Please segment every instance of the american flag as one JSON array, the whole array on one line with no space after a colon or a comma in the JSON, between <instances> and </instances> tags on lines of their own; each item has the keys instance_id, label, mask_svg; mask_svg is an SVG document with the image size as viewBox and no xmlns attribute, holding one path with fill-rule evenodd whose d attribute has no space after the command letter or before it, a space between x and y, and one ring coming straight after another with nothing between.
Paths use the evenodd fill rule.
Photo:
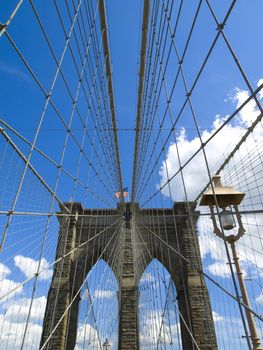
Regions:
<instances>
[{"instance_id":1,"label":"american flag","mask_svg":"<svg viewBox=\"0 0 263 350\"><path fill-rule=\"evenodd\" d=\"M120 191L115 193L115 197L119 199L123 196L124 197L128 197L129 195L128 191L128 187L125 188L124 187L121 193Z\"/></svg>"}]
</instances>

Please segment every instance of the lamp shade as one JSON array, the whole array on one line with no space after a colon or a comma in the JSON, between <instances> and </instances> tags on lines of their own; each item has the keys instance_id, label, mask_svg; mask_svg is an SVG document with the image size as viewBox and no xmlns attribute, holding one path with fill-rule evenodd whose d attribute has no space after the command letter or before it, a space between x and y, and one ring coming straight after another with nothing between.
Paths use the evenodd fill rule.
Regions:
<instances>
[{"instance_id":1,"label":"lamp shade","mask_svg":"<svg viewBox=\"0 0 263 350\"><path fill-rule=\"evenodd\" d=\"M214 187L214 192L211 187L204 193L201 199L200 204L202 206L216 205L216 202L221 208L226 207L232 205L239 205L242 201L245 195L245 193L237 191L232 187L228 186L222 186L220 181L220 177L218 175L213 177ZM216 196L216 201L215 199Z\"/></svg>"}]
</instances>

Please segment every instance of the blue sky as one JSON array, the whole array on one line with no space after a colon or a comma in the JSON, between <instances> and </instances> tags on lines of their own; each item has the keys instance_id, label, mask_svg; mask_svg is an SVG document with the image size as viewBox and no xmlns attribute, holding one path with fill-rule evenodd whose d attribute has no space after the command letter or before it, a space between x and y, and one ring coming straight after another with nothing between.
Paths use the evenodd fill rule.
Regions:
<instances>
[{"instance_id":1,"label":"blue sky","mask_svg":"<svg viewBox=\"0 0 263 350\"><path fill-rule=\"evenodd\" d=\"M111 55L116 112L123 181L123 187L128 186L131 193L133 165L133 157L137 100L138 70L143 0L107 0L106 7ZM225 42L220 38L192 95L192 100L200 129L207 130L208 134L217 130L214 122L217 115L220 121L233 112L247 96L247 87L226 47ZM4 34L0 39L0 117L32 142L33 137L46 100L5 35ZM263 75L262 21L263 5L262 0L238 0L225 28L225 32L254 89ZM56 67L41 33L35 17L28 1L24 1L10 25L8 32L38 77L45 90L49 89ZM185 76L190 87L217 32L216 25L203 1L193 37L184 62ZM90 170L87 160L81 160L79 179L100 196L105 198L105 203L92 196L85 197L85 190L78 185L73 199L82 201L86 207L107 206L111 207L116 205L113 195L117 189L114 181L104 166L106 160L101 156L101 165L93 155L92 162L100 169L102 176L101 180ZM53 109L49 105L36 145L55 161L59 163L66 133L65 129ZM1 169L2 197L0 210L9 210L18 185L17 178L21 176L23 165L13 151L5 152L5 141L1 139L1 154L5 160L5 167ZM48 212L51 198L35 178L28 173L17 209ZM221 258L222 250L212 251L215 241L206 234L212 230L207 222L203 224L202 244L207 271L231 288L229 277L229 271L224 269L226 262ZM57 56L61 54L65 40L53 3L48 7L46 2L38 2L36 6ZM250 109L244 111L222 135L221 147L215 147L218 162L211 162L211 167L216 168L224 151L228 151L234 134L238 137L244 132L249 124L249 118L256 117L257 109L252 104ZM24 229L29 226L26 218L16 218L9 232L16 233L17 224L21 228L20 239L26 239L28 249L23 251L23 256L37 259L36 255L39 245L38 237L34 236L31 243L27 235L34 234L35 226L42 232L45 226L45 219L33 218L30 222L30 233ZM166 151L160 159L147 189L142 195L140 205L158 188L158 179L165 182L164 159L171 163L171 176L178 165L175 160L173 135L168 141ZM186 108L177 125L176 136L180 136L181 127L185 129L186 135L180 144L184 161L194 151L197 134L189 109ZM181 54L198 4L197 0L184 2L176 38L179 52ZM12 248L12 253L4 251L2 256L11 272L4 270L3 276L8 276L10 281L20 282L33 270L19 270L19 263L24 262L16 255L24 249L22 243ZM69 121L72 105L60 75L53 92L53 98L65 120ZM32 163L52 189L56 185L57 168L35 153L32 157ZM171 206L174 200L182 200L183 193L179 187L179 182L175 181L172 186L172 199L166 189L150 202L149 206ZM70 137L64 161L64 167L74 175L77 171L79 150ZM62 201L71 201L74 185L73 180L62 173L57 191ZM77 76L68 50L62 67L72 92L77 90ZM189 196L196 194L207 182L207 175L203 176L203 170L198 168L193 174L196 183L192 186L192 176L187 180L187 191ZM57 223L52 221L50 231L44 265L54 259L55 239L57 232ZM171 105L173 116L177 114L185 98L182 81L180 77ZM0 22L5 23L17 2L0 0ZM220 22L223 18L231 2L226 0L211 2ZM222 307L218 301L220 295L210 285L217 314L223 313L227 323L228 311L234 312L231 308L226 311L227 300ZM178 65L177 59L173 53L167 73L167 87L171 88ZM75 116L72 125L76 139L81 142L83 131L79 119ZM7 134L11 137L25 155L30 151L28 146L7 130ZM84 116L88 113L83 91L80 91L78 103L80 113ZM70 25L65 6L60 2L58 3L68 31ZM36 295L39 299L47 290L48 281L44 278ZM261 292L260 275L254 292L250 289L255 301ZM167 117L164 124L163 136L167 136L171 123ZM255 272L250 265L246 267L244 259L244 267L248 275ZM11 234L7 240L7 246L16 243ZM85 146L88 154L92 153L90 144L86 139ZM94 124L91 122L89 131L92 138L94 134ZM0 224L3 228L6 219L1 216ZM251 260L260 258L260 254L255 257L248 254ZM151 138L151 147L156 135L154 131ZM26 297L30 292L32 284L25 291ZM106 183L108 189L106 193L102 183ZM77 64L81 66L81 60L77 57ZM96 137L96 150L100 148ZM76 45L73 41L72 46L76 53ZM53 211L59 210L56 202ZM247 250L240 250L246 257ZM262 242L257 238L256 245ZM255 308L260 306L254 301ZM103 264L97 270L105 268ZM144 169L146 176L149 169ZM262 137L260 132L255 136Z\"/></svg>"},{"instance_id":2,"label":"blue sky","mask_svg":"<svg viewBox=\"0 0 263 350\"><path fill-rule=\"evenodd\" d=\"M112 65L118 128L135 128L137 69L139 46L141 1L131 2L113 1L106 5L108 17ZM4 82L1 86L1 117L16 128L22 131L25 136L32 139L33 130L28 130L36 127L43 101L28 73L4 36L1 41L1 58L0 65L1 75ZM22 6L10 27L10 31L18 45L23 51L38 74L43 84L47 89L54 68L46 47L42 40L38 43L39 31L34 36L30 35L31 30L36 27L30 6L26 3ZM133 152L135 132L131 130L126 132L122 131L119 134L124 184L131 189L131 182L133 162ZM40 146L44 145L47 151L51 151L53 156L57 156L54 150L54 132L43 131L39 142ZM52 26L52 17L55 17L54 8L49 11L42 6L39 13L44 13L43 20ZM59 44L61 37L61 31L54 31L51 26L49 34L55 43L54 47L59 51ZM16 1L3 2L3 19L7 18ZM42 129L61 127L55 119L50 123L49 116ZM61 91L57 88L54 93L59 93L61 97L65 96L65 91L61 86ZM48 138L48 143L42 143L42 139ZM56 138L61 136L56 131ZM69 66L69 72L73 68ZM12 103L15 98L16 104ZM61 110L65 111L63 105Z\"/></svg>"},{"instance_id":3,"label":"blue sky","mask_svg":"<svg viewBox=\"0 0 263 350\"><path fill-rule=\"evenodd\" d=\"M139 49L140 41L140 21L142 13L142 1L122 1L112 0L110 3L106 2L109 30L117 119L119 128L134 128L136 116ZM0 66L2 83L0 88L1 104L0 116L12 126L22 131L25 136L32 139L33 131L28 129L35 128L43 102L41 97L24 66L5 37L1 37L1 55ZM244 83L220 38L217 48L212 56L192 98L200 127L209 129L216 114L224 115L231 112L233 108L230 101L224 102L235 87L245 88ZM261 64L263 57L260 41L256 35L260 30L260 15L263 9L263 5L261 1L254 0L248 4L246 0L242 0L237 3L225 29L227 35L241 63L254 87L261 76ZM26 1L19 10L9 30L16 43L37 73L46 88L49 84L54 66L38 29L30 5ZM186 77L190 85L216 32L216 26L208 12L207 7L203 5L185 64ZM119 132L120 149L124 184L131 189L131 182L133 161L134 138L135 134L132 130ZM45 6L38 4L44 23L50 27L49 34L57 53L61 48L62 33L51 26L56 24L54 7L48 10ZM188 29L198 2L187 2L183 8L182 19L179 24L178 41L178 48L183 47ZM40 135L39 145L52 152L55 158L54 145L54 132L42 131L44 136ZM223 18L230 1L223 0L219 3L213 0L212 4L219 19ZM1 21L5 22L16 2L12 1L2 1ZM47 118L47 123L43 125L43 129L50 127L61 127L58 123ZM57 95L63 97L66 91L58 84ZM178 126L184 126L188 119L186 114ZM61 106L62 111L66 111L66 106ZM56 132L56 138L60 137L60 133ZM196 135L190 132L190 138ZM30 35L33 29L35 35ZM44 142L48 137L48 143ZM180 91L178 96L180 100Z\"/></svg>"}]
</instances>

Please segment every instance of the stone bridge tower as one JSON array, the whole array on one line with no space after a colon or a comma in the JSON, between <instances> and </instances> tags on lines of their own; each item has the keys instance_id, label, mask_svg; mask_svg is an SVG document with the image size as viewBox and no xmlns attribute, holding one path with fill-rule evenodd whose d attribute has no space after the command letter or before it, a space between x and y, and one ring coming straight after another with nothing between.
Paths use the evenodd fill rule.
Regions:
<instances>
[{"instance_id":1,"label":"stone bridge tower","mask_svg":"<svg viewBox=\"0 0 263 350\"><path fill-rule=\"evenodd\" d=\"M138 286L142 273L152 259L156 258L166 267L175 283L180 314L182 344L184 350L197 349L196 343L201 350L217 350L217 343L208 292L202 273L202 265L195 225L198 214L195 210L195 203L189 203L181 202L175 203L173 209L140 209L137 204L125 203L120 203L116 209L83 209L80 203L66 203L67 207L71 210L71 217L60 216L60 229L56 257L58 259L49 292L44 320L41 342L42 347L52 332L52 336L49 341L44 347L45 350L74 350L77 332L78 310L81 286L87 274L96 261L96 257L102 257L113 270L119 283L120 292L119 297L120 313L119 336L119 350L139 350L138 319ZM115 272L110 256L112 249L118 249L117 256L122 267ZM145 266L137 266L137 261L142 260L140 256L141 248L146 243L149 250L144 256L148 256L148 261L144 260ZM158 245L148 244L149 234L147 227L150 227L153 236L158 236ZM114 241L112 237L116 234L116 230L121 230L118 241ZM104 229L104 240L97 234ZM134 233L139 226L141 235ZM60 321L58 328L53 328ZM105 250L105 242L109 243ZM180 253L185 259L180 258Z\"/></svg>"}]
</instances>

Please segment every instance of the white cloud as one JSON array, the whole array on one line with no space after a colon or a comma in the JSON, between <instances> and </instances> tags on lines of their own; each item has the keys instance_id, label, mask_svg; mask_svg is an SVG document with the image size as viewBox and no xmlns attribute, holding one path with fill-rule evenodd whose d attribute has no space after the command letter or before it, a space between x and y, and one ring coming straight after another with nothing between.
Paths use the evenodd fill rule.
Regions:
<instances>
[{"instance_id":1,"label":"white cloud","mask_svg":"<svg viewBox=\"0 0 263 350\"><path fill-rule=\"evenodd\" d=\"M260 295L257 297L256 298L256 302L261 305L263 306L263 290L262 290Z\"/></svg>"},{"instance_id":2,"label":"white cloud","mask_svg":"<svg viewBox=\"0 0 263 350\"><path fill-rule=\"evenodd\" d=\"M0 71L11 76L12 76L25 82L30 82L30 79L27 74L22 71L22 70L15 66L10 64L7 64L1 61L0 64Z\"/></svg>"},{"instance_id":3,"label":"white cloud","mask_svg":"<svg viewBox=\"0 0 263 350\"><path fill-rule=\"evenodd\" d=\"M109 299L114 297L115 295L116 297L116 292L112 290L107 290L97 289L96 291L95 289L93 296L95 297L93 298Z\"/></svg>"},{"instance_id":4,"label":"white cloud","mask_svg":"<svg viewBox=\"0 0 263 350\"><path fill-rule=\"evenodd\" d=\"M25 329L27 316L29 311L30 303L30 298L14 299L7 307L4 313L0 315L0 350L8 349L17 350L21 348L22 341ZM33 299L33 302L24 345L23 349L26 350L38 349L42 332L42 323L44 316L46 304L47 300L45 296ZM87 347L88 345L95 348L100 348L97 331L89 324L79 324L77 332L77 337L75 350L82 350L84 346ZM111 348L116 348L117 340L111 339L110 342L111 345L116 344Z\"/></svg>"},{"instance_id":5,"label":"white cloud","mask_svg":"<svg viewBox=\"0 0 263 350\"><path fill-rule=\"evenodd\" d=\"M92 294L90 291L90 295L93 300L95 298L100 299L110 299L116 296L116 291L112 290L96 289ZM81 298L81 299L86 300L90 299L89 298L89 292L87 289L82 293Z\"/></svg>"},{"instance_id":6,"label":"white cloud","mask_svg":"<svg viewBox=\"0 0 263 350\"><path fill-rule=\"evenodd\" d=\"M9 299L13 297L15 295L21 293L23 288L21 287L19 282L16 282L10 279L6 278L7 276L11 274L11 270L5 265L2 263L0 263L0 299L6 295L7 293L7 298ZM6 298L0 300L0 303L2 303L6 301ZM18 288L12 292L13 293L8 294L11 290L16 289L14 288Z\"/></svg>"},{"instance_id":7,"label":"white cloud","mask_svg":"<svg viewBox=\"0 0 263 350\"><path fill-rule=\"evenodd\" d=\"M251 198L259 198L259 192L263 186L262 172L258 171L261 162L260 157L253 159L254 170L250 162L244 168L243 172L235 170L235 168L231 171L231 166L239 166L240 159L247 159L249 154L254 154L256 145L263 139L263 129L261 124L254 129L252 137L247 139L244 147L240 147L236 161L228 164L225 175L229 177L231 173L231 180L238 189L247 193L247 195L243 201L243 205L248 209L261 209L261 205L253 202L253 208L251 206ZM259 111L253 98L239 113L237 118L234 119L220 130L218 134L208 143L205 149L211 174L220 166L225 157L233 148L250 125L259 116ZM247 231L237 244L237 248L242 269L245 277L246 274L263 275L263 265L262 244L258 230L263 223L263 219L258 215L256 224L254 215L243 215L242 220ZM198 223L199 239L202 258L209 256L212 260L207 268L209 272L220 277L230 277L230 270L226 263L228 262L223 241L214 235L210 217L200 217ZM193 200L208 182L208 174L204 161L202 151L192 159L183 171L188 200ZM160 186L162 186L166 183L167 179L172 177L179 169L179 163L177 155L176 144L172 143L169 147L166 156L159 171L161 177ZM183 128L177 138L177 144L182 165L189 160L189 159L200 146L200 140L196 137L192 139L188 138L186 132ZM171 196L174 201L186 200L180 174L170 181ZM215 133L228 116L223 117L217 114L212 124L211 130L204 130L202 133L202 140L205 141ZM230 99L236 108L240 107L249 96L249 91L236 88L233 95ZM161 192L166 196L170 196L169 189L166 185ZM263 79L259 79L257 86L263 83ZM263 90L258 95L263 99ZM224 170L221 174L224 184ZM256 152L260 152L262 148L258 148ZM256 271L255 266L262 270ZM241 189L239 183L243 184ZM167 176L166 164L168 171Z\"/></svg>"},{"instance_id":8,"label":"white cloud","mask_svg":"<svg viewBox=\"0 0 263 350\"><path fill-rule=\"evenodd\" d=\"M263 89L261 89L259 93L260 100L261 99L263 99ZM257 84L258 87L263 84L263 79L260 79Z\"/></svg>"},{"instance_id":9,"label":"white cloud","mask_svg":"<svg viewBox=\"0 0 263 350\"><path fill-rule=\"evenodd\" d=\"M222 162L225 157L235 146L247 129L260 113L254 100L251 100L240 112L236 118L221 129L206 146L205 150L210 170L212 173ZM185 164L190 158L200 147L200 141L198 137L191 139L188 138L186 131L183 127L177 138L177 144L171 143L166 154L166 158L162 163L159 172L161 180L159 186L165 186L161 192L166 196L170 196L169 188L166 184L167 180L179 171L180 166L177 154L177 148L179 153L181 164ZM200 151L189 163L183 170L183 174L186 187L186 192L188 200L192 200L198 195L200 191L208 182L208 175L202 151ZM180 173L170 181L171 198L175 201L185 200L185 195ZM203 143L211 137L228 117L217 115L212 124L211 130L204 130L201 134ZM234 95L231 99L237 109L249 96L249 92L236 88ZM263 129L254 131L259 133L259 136L263 137Z\"/></svg>"},{"instance_id":10,"label":"white cloud","mask_svg":"<svg viewBox=\"0 0 263 350\"><path fill-rule=\"evenodd\" d=\"M208 271L214 275L216 275L222 277L229 277L231 276L231 272L229 267L225 262L219 261L217 261L212 264L208 266Z\"/></svg>"},{"instance_id":11,"label":"white cloud","mask_svg":"<svg viewBox=\"0 0 263 350\"><path fill-rule=\"evenodd\" d=\"M217 322L225 320L224 319L224 317L214 311L212 311L213 318L214 322Z\"/></svg>"},{"instance_id":12,"label":"white cloud","mask_svg":"<svg viewBox=\"0 0 263 350\"><path fill-rule=\"evenodd\" d=\"M9 320L10 322L21 323L25 322L28 315L30 306L30 301L32 301L28 298L22 298L13 301L8 308L5 313L5 320ZM42 296L42 297L34 299L32 304L30 316L30 322L34 321L35 322L42 320L45 312L46 305L46 301L47 301L45 296Z\"/></svg>"},{"instance_id":13,"label":"white cloud","mask_svg":"<svg viewBox=\"0 0 263 350\"><path fill-rule=\"evenodd\" d=\"M18 267L27 278L28 278L32 276L36 273L38 268L39 262L38 260L35 260L29 257L27 257L20 255L18 255L14 257L14 262L16 267ZM38 279L41 280L48 280L52 277L53 271L50 269L48 269L48 265L49 265L48 261L44 258L41 259L40 267L40 271L44 269L47 269L42 272L39 275Z\"/></svg>"},{"instance_id":14,"label":"white cloud","mask_svg":"<svg viewBox=\"0 0 263 350\"><path fill-rule=\"evenodd\" d=\"M21 348L22 341L25 329L27 316L28 316L30 304L30 298L23 298L19 299L14 299L8 304L4 313L0 315L0 327L1 331L0 338L0 350L9 349L17 350ZM46 303L46 297L42 296L43 297L35 298L33 301L30 318L26 335L25 342L23 349L27 350L32 349L38 349L42 331L41 323L43 319Z\"/></svg>"},{"instance_id":15,"label":"white cloud","mask_svg":"<svg viewBox=\"0 0 263 350\"><path fill-rule=\"evenodd\" d=\"M25 328L25 323L20 323L10 322L9 320L5 319L4 315L0 315L0 327L1 331L0 340L0 350L10 349L15 350L21 349L22 340ZM38 349L41 336L42 328L39 324L29 323L27 333L27 335L25 339L25 343L23 349L26 350Z\"/></svg>"},{"instance_id":16,"label":"white cloud","mask_svg":"<svg viewBox=\"0 0 263 350\"><path fill-rule=\"evenodd\" d=\"M186 193L185 195L180 173L170 181L170 189L167 184L162 190L162 194L170 197L170 190L173 201L185 200L187 194L188 200L193 200L204 186L208 183L208 175L204 160L203 153L200 151L188 165L184 168L183 173L186 189ZM221 157L230 149L234 146L236 142L244 132L244 128L228 126L222 129L209 143L206 149L206 153L210 169L212 172L214 170L219 159ZM168 179L178 172L180 167L177 155L176 144L172 143L169 147L166 157L166 164L163 162L159 172L161 179L160 186L164 186ZM191 157L200 147L200 141L197 137L189 141L185 129L182 129L177 140L177 146L179 150L180 158L182 164L186 163ZM210 137L218 128L223 121L219 116L214 121L212 131L203 131L202 137L204 141ZM229 137L234 130L233 136Z\"/></svg>"},{"instance_id":17,"label":"white cloud","mask_svg":"<svg viewBox=\"0 0 263 350\"><path fill-rule=\"evenodd\" d=\"M140 280L140 284L146 283L150 283L155 281L153 274L150 272L144 272Z\"/></svg>"},{"instance_id":18,"label":"white cloud","mask_svg":"<svg viewBox=\"0 0 263 350\"><path fill-rule=\"evenodd\" d=\"M243 217L243 221L246 228L247 232L237 243L237 250L240 264L243 274L244 279L248 277L257 278L263 275L263 256L261 252L262 243L258 231L263 224L263 217L257 219L257 224L260 226L250 224L256 219L247 215ZM198 222L199 242L201 253L203 259L209 256L213 260L206 268L212 275L226 278L232 277L231 275L225 248L223 240L214 234L211 221L209 217L201 217ZM230 256L232 256L230 246L228 245ZM236 274L235 266L233 264L234 273Z\"/></svg>"},{"instance_id":19,"label":"white cloud","mask_svg":"<svg viewBox=\"0 0 263 350\"><path fill-rule=\"evenodd\" d=\"M7 297L9 298L12 297L17 294L21 293L23 288L20 285L20 283L14 281L9 279L2 279L4 280L0 281L0 298L4 297L7 293ZM5 298L1 300L0 301L1 302L3 302L7 299ZM15 289L13 292L9 293L9 292L14 289Z\"/></svg>"},{"instance_id":20,"label":"white cloud","mask_svg":"<svg viewBox=\"0 0 263 350\"><path fill-rule=\"evenodd\" d=\"M82 324L78 327L76 344L75 346L75 350L81 350L86 347L88 346L91 348L99 348L99 340L98 335L96 331L90 324L86 323L87 324Z\"/></svg>"},{"instance_id":21,"label":"white cloud","mask_svg":"<svg viewBox=\"0 0 263 350\"><path fill-rule=\"evenodd\" d=\"M171 349L180 349L178 339L180 339L180 323L172 323L171 321L174 317L173 313L170 309L170 319L168 323L167 312L163 319L163 313L161 309L151 310L147 309L143 314L141 319L140 317L140 349L145 350L151 348L151 347L156 348L158 344L165 343L169 350L172 345Z\"/></svg>"},{"instance_id":22,"label":"white cloud","mask_svg":"<svg viewBox=\"0 0 263 350\"><path fill-rule=\"evenodd\" d=\"M0 263L0 277L1 279L4 278L11 273L10 269L5 265L2 263Z\"/></svg>"}]
</instances>

